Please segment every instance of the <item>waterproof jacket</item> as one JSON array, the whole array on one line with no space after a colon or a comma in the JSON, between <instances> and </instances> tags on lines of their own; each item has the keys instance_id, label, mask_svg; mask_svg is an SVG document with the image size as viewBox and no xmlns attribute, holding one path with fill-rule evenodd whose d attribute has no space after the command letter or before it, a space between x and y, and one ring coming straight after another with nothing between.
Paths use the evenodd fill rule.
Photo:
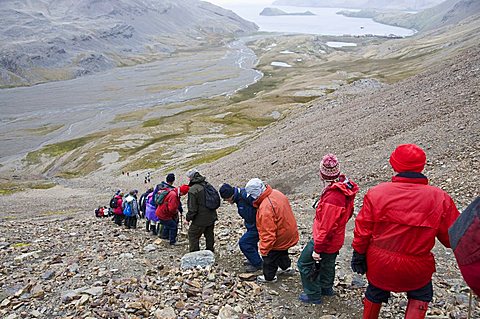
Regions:
<instances>
[{"instance_id":1,"label":"waterproof jacket","mask_svg":"<svg viewBox=\"0 0 480 319\"><path fill-rule=\"evenodd\" d=\"M164 221L169 220L178 219L178 208L180 204L180 198L178 188L174 188L167 194L161 205L157 207L155 214L159 219Z\"/></svg>"},{"instance_id":2,"label":"waterproof jacket","mask_svg":"<svg viewBox=\"0 0 480 319\"><path fill-rule=\"evenodd\" d=\"M245 188L234 187L233 202L237 205L238 213L244 220L244 224L247 230L257 232L256 223L256 213L257 211L255 207L253 207L253 203L254 199L250 197L248 197Z\"/></svg>"},{"instance_id":3,"label":"waterproof jacket","mask_svg":"<svg viewBox=\"0 0 480 319\"><path fill-rule=\"evenodd\" d=\"M116 200L117 204L117 207L115 208L113 208L113 213L116 215L123 215L123 210L122 203L123 205L123 200L122 196L118 195L115 195Z\"/></svg>"},{"instance_id":4,"label":"waterproof jacket","mask_svg":"<svg viewBox=\"0 0 480 319\"><path fill-rule=\"evenodd\" d=\"M346 224L353 215L354 207L354 199L359 189L357 184L341 175L338 182L332 183L325 188L318 202L315 218L313 224L313 229L314 251L318 253L335 253L340 250L344 243Z\"/></svg>"},{"instance_id":5,"label":"waterproof jacket","mask_svg":"<svg viewBox=\"0 0 480 319\"><path fill-rule=\"evenodd\" d=\"M392 178L391 182L382 183L369 190L364 198L363 206L356 219L352 246L359 254L366 254L367 268L367 277L370 283L383 290L400 292L418 289L429 283L435 270L435 260L431 251L435 244L435 237L446 247L450 247L448 229L459 215L457 208L448 194L441 189L428 185L428 179L420 173L401 173Z\"/></svg>"},{"instance_id":6,"label":"waterproof jacket","mask_svg":"<svg viewBox=\"0 0 480 319\"><path fill-rule=\"evenodd\" d=\"M145 218L148 220L153 222L157 222L158 220L158 218L155 213L157 208L154 202L155 193L153 192L151 192L147 197L146 201L146 205Z\"/></svg>"},{"instance_id":7,"label":"waterproof jacket","mask_svg":"<svg viewBox=\"0 0 480 319\"><path fill-rule=\"evenodd\" d=\"M175 188L173 185L171 185L165 181L163 181L155 187L157 192L160 190L171 190ZM180 204L178 208L178 211L181 213L183 213L183 209L181 201Z\"/></svg>"},{"instance_id":8,"label":"waterproof jacket","mask_svg":"<svg viewBox=\"0 0 480 319\"><path fill-rule=\"evenodd\" d=\"M259 246L259 251L262 256L267 256L271 250L286 250L297 244L299 237L297 223L287 197L279 191L271 188L269 185L266 185L266 190L254 201L253 206L257 207L256 224L259 234L260 241Z\"/></svg>"},{"instance_id":9,"label":"waterproof jacket","mask_svg":"<svg viewBox=\"0 0 480 319\"><path fill-rule=\"evenodd\" d=\"M188 192L188 199L187 201L188 211L186 215L186 220L191 221L193 225L204 227L210 226L214 224L217 219L217 214L216 210L208 209L205 205L205 194L204 187L206 183L205 178L196 172L191 179L189 184L190 188Z\"/></svg>"},{"instance_id":10,"label":"waterproof jacket","mask_svg":"<svg viewBox=\"0 0 480 319\"><path fill-rule=\"evenodd\" d=\"M154 191L149 189L144 193L141 196L139 200L139 209L144 213L146 212L146 208L147 196Z\"/></svg>"}]
</instances>

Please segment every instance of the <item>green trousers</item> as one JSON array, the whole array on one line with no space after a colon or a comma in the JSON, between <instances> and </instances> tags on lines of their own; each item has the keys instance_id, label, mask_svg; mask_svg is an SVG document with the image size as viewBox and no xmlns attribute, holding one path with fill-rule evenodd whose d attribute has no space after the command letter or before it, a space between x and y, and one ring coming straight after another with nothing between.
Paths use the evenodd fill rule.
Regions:
<instances>
[{"instance_id":1,"label":"green trousers","mask_svg":"<svg viewBox=\"0 0 480 319\"><path fill-rule=\"evenodd\" d=\"M335 262L339 252L333 253L320 253L321 258L320 265L320 272L316 279L312 281L309 275L315 267L315 262L312 256L314 245L313 239L311 239L304 248L297 262L298 269L300 273L304 292L313 300L317 300L321 298L322 294L322 289L331 288L333 287L335 275Z\"/></svg>"}]
</instances>

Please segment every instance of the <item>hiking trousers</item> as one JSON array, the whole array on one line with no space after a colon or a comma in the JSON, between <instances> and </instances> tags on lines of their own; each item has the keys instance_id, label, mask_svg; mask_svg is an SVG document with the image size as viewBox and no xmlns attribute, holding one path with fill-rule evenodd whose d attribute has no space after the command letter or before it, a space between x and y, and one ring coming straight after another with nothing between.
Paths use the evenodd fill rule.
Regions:
<instances>
[{"instance_id":1,"label":"hiking trousers","mask_svg":"<svg viewBox=\"0 0 480 319\"><path fill-rule=\"evenodd\" d=\"M119 225L120 226L121 226L124 218L124 215L116 214L114 216L114 220L115 224Z\"/></svg>"},{"instance_id":2,"label":"hiking trousers","mask_svg":"<svg viewBox=\"0 0 480 319\"><path fill-rule=\"evenodd\" d=\"M172 245L176 243L178 230L178 226L176 221L172 219L173 220L160 220L160 224L163 225L163 232L166 233L167 237Z\"/></svg>"},{"instance_id":3,"label":"hiking trousers","mask_svg":"<svg viewBox=\"0 0 480 319\"><path fill-rule=\"evenodd\" d=\"M214 228L215 224L208 226L198 226L192 223L191 223L188 230L189 246L189 252L200 251L200 246L199 242L202 235L204 235L206 243L206 249L214 252Z\"/></svg>"},{"instance_id":4,"label":"hiking trousers","mask_svg":"<svg viewBox=\"0 0 480 319\"><path fill-rule=\"evenodd\" d=\"M291 260L288 253L288 249L286 250L271 250L267 256L263 256L263 271L264 277L267 281L271 281L275 278L277 271L279 267L283 270L285 270L291 266Z\"/></svg>"},{"instance_id":5,"label":"hiking trousers","mask_svg":"<svg viewBox=\"0 0 480 319\"><path fill-rule=\"evenodd\" d=\"M242 252L250 263L252 265L255 267L261 266L262 260L258 252L258 247L259 237L258 232L255 228L254 230L249 230L240 238L239 242L239 246Z\"/></svg>"},{"instance_id":6,"label":"hiking trousers","mask_svg":"<svg viewBox=\"0 0 480 319\"><path fill-rule=\"evenodd\" d=\"M304 248L297 262L297 266L300 273L304 292L308 295L309 299L313 300L317 300L321 299L322 293L322 288L325 289L332 288L334 283L335 273L335 262L339 252L333 253L320 253L321 260L320 261L320 267L319 274L314 281L310 276L311 272L315 267L315 262L312 256L314 248L314 242L312 238Z\"/></svg>"}]
</instances>

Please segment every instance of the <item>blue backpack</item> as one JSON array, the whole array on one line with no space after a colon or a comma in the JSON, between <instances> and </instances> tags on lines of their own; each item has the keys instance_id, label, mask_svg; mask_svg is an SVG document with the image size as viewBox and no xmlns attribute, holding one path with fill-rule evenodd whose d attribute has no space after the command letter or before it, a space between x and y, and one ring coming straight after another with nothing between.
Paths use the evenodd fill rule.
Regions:
<instances>
[{"instance_id":1,"label":"blue backpack","mask_svg":"<svg viewBox=\"0 0 480 319\"><path fill-rule=\"evenodd\" d=\"M131 203L126 202L125 205L124 209L123 210L123 214L128 217L131 217L132 215L132 207Z\"/></svg>"}]
</instances>

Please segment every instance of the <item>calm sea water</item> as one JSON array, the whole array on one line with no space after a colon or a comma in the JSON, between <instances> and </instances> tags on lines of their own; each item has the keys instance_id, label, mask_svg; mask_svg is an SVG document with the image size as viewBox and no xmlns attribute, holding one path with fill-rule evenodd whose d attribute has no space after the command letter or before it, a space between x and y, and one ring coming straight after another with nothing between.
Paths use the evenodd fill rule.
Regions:
<instances>
[{"instance_id":1,"label":"calm sea water","mask_svg":"<svg viewBox=\"0 0 480 319\"><path fill-rule=\"evenodd\" d=\"M326 35L364 35L368 34L384 36L392 35L401 36L409 36L414 34L413 30L386 25L375 22L371 19L359 18L351 18L336 14L342 8L323 8L301 7L282 6L245 4L224 4L224 8L232 10L244 19L254 22L260 27L260 31L313 34ZM266 7L277 8L289 13L295 13L309 11L316 14L315 16L262 16L258 14Z\"/></svg>"}]
</instances>

